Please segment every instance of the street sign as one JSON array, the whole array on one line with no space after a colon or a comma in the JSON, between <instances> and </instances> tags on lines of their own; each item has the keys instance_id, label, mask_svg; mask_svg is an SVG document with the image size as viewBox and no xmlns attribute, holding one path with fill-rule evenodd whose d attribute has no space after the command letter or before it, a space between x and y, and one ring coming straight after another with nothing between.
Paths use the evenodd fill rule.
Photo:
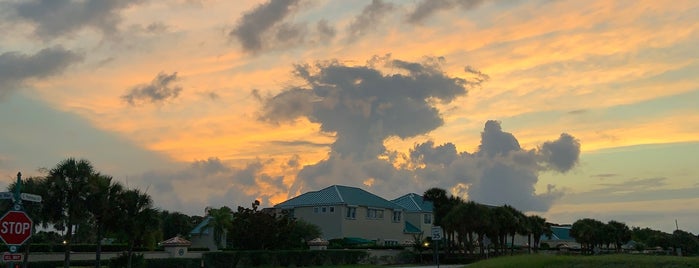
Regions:
<instances>
[{"instance_id":1,"label":"street sign","mask_svg":"<svg viewBox=\"0 0 699 268\"><path fill-rule=\"evenodd\" d=\"M431 236L433 241L438 240L442 240L443 234L443 229L439 226L433 226L431 229Z\"/></svg>"},{"instance_id":2,"label":"street sign","mask_svg":"<svg viewBox=\"0 0 699 268\"><path fill-rule=\"evenodd\" d=\"M20 197L21 197L22 200L24 200L32 202L41 202L42 200L42 196L33 194L25 193L21 193Z\"/></svg>"},{"instance_id":3,"label":"street sign","mask_svg":"<svg viewBox=\"0 0 699 268\"><path fill-rule=\"evenodd\" d=\"M24 211L9 211L0 218L0 239L6 244L10 246L13 245L19 246L26 242L32 235L32 228L33 222Z\"/></svg>"},{"instance_id":4,"label":"street sign","mask_svg":"<svg viewBox=\"0 0 699 268\"><path fill-rule=\"evenodd\" d=\"M13 199L14 197L14 193L10 192L0 192L0 199Z\"/></svg>"},{"instance_id":5,"label":"street sign","mask_svg":"<svg viewBox=\"0 0 699 268\"><path fill-rule=\"evenodd\" d=\"M23 261L23 254L21 253L16 253L4 252L2 255L2 261L5 262L19 262Z\"/></svg>"}]
</instances>

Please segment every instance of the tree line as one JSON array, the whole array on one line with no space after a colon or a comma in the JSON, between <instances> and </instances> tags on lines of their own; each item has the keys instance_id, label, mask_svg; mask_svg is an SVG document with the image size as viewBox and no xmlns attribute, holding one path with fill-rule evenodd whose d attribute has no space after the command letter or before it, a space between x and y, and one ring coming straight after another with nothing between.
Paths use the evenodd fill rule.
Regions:
<instances>
[{"instance_id":1,"label":"tree line","mask_svg":"<svg viewBox=\"0 0 699 268\"><path fill-rule=\"evenodd\" d=\"M511 255L514 251L514 240L516 234L528 237L528 251L537 251L540 247L540 237L545 236L551 237L553 224L548 222L543 217L536 215L527 215L509 205L497 206L491 206L464 200L458 196L448 195L444 189L436 188L431 188L422 195L424 199L432 202L434 207L434 224L443 228L445 236L445 252L448 256L457 250L466 254L485 254L486 248L492 248L495 255L507 254L508 244ZM680 247L685 255L699 254L699 236L678 229L671 234L647 228L635 227L631 228L622 222L612 220L606 223L590 218L576 220L570 227L570 236L579 243L583 254L593 254L595 248L614 248L616 252L621 252L622 246L633 240L635 249L639 250L658 247L665 249L671 248L676 249Z\"/></svg>"},{"instance_id":2,"label":"tree line","mask_svg":"<svg viewBox=\"0 0 699 268\"><path fill-rule=\"evenodd\" d=\"M61 237L55 231L41 232L33 237L24 245L26 266L27 256L32 242L56 242L64 244L64 267L69 267L71 247L74 243L96 243L96 267L100 267L102 243L104 237L108 235L127 245L127 266L131 267L134 248L147 245L153 247L158 239L166 232L188 233L196 220L177 212L160 211L153 206L152 197L140 189L130 189L108 175L97 172L88 160L69 158L60 162L54 167L46 171L44 176L21 178L19 187L21 191L42 196L42 203L25 202L23 207L36 226L40 226L47 230L55 230L62 233ZM2 200L3 211L8 211L12 204L10 200ZM18 182L12 182L7 190L14 193Z\"/></svg>"},{"instance_id":3,"label":"tree line","mask_svg":"<svg viewBox=\"0 0 699 268\"><path fill-rule=\"evenodd\" d=\"M131 267L135 248L154 250L158 241L180 235L188 236L191 230L207 217L211 218L207 226L213 229L215 242L222 248L247 249L294 249L305 248L305 241L321 236L317 226L282 215L259 210L259 201L253 202L251 208L238 207L236 212L225 206L217 209L208 209L206 216L191 216L178 212L172 212L155 208L151 196L141 189L130 189L108 175L98 172L88 160L69 158L59 162L54 168L41 170L46 175L22 178L20 182L21 192L39 195L44 199L41 203L25 202L23 209L33 221L35 229L39 226L46 230L34 234L24 246L25 266L28 259L28 254L32 243L62 244L64 249L64 267L69 267L71 246L75 244L95 244L95 267L101 267L101 255L104 238L108 237L116 243L126 244L127 267ZM7 212L12 206L11 200L0 200L0 209ZM8 186L8 191L14 192L18 184L14 182ZM222 244L223 237L227 238L228 243Z\"/></svg>"},{"instance_id":4,"label":"tree line","mask_svg":"<svg viewBox=\"0 0 699 268\"><path fill-rule=\"evenodd\" d=\"M486 254L486 250L491 244L495 255L507 253L508 238L510 254L514 251L514 239L517 234L528 237L529 250L538 251L540 239L543 235L551 236L552 232L551 225L546 219L536 215L527 215L509 205L499 206L489 206L471 201L467 201L457 196L448 196L444 189L436 188L431 188L424 193L423 198L433 203L434 209L434 224L443 228L446 240L445 245L445 251L447 255L452 254L456 249L468 254L475 254L476 247L481 255Z\"/></svg>"}]
</instances>

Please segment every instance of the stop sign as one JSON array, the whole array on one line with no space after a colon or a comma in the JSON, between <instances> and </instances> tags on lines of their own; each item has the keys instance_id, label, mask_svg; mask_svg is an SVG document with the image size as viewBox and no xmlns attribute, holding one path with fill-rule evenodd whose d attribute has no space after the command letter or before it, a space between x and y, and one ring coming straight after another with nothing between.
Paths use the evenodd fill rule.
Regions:
<instances>
[{"instance_id":1,"label":"stop sign","mask_svg":"<svg viewBox=\"0 0 699 268\"><path fill-rule=\"evenodd\" d=\"M0 238L8 245L14 245L18 246L23 244L32 234L32 229L33 223L26 213L22 211L10 211L3 215L0 219Z\"/></svg>"}]
</instances>

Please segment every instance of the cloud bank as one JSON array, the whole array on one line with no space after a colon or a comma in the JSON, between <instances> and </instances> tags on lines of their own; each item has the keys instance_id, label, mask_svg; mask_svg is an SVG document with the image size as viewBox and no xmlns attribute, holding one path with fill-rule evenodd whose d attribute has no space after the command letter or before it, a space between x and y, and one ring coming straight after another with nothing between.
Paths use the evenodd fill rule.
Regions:
<instances>
[{"instance_id":1,"label":"cloud bank","mask_svg":"<svg viewBox=\"0 0 699 268\"><path fill-rule=\"evenodd\" d=\"M470 67L465 68L467 74L481 74L475 78L467 79L448 75L439 68L443 58L427 58L422 62L409 62L386 57L374 57L365 66L350 66L334 61L296 66L295 73L307 86L289 88L264 100L260 120L276 123L291 122L302 116L319 125L322 132L333 133L336 139L326 159L314 164L305 166L299 171L289 192L294 193L322 188L332 184L345 184L367 187L376 192L398 195L406 192L423 191L431 187L442 187L457 191L471 199L488 204L510 204L527 211L545 211L563 194L550 185L545 193L535 193L539 173L548 170L566 172L575 166L580 152L580 143L572 136L563 133L558 140L544 143L539 150L522 148L513 134L502 130L500 122L491 120L485 123L477 153L458 152L452 142L436 146L432 140L417 145L407 153L388 151L384 145L385 140L391 137L406 138L424 135L441 126L444 122L436 103L448 104L467 93L469 89L487 80L487 76ZM384 68L392 72L383 72Z\"/></svg>"}]
</instances>

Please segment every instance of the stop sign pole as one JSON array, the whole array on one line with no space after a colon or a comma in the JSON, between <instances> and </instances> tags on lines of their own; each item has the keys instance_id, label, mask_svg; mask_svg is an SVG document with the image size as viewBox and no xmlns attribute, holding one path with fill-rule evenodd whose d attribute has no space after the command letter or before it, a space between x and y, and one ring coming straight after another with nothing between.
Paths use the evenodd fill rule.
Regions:
<instances>
[{"instance_id":1,"label":"stop sign pole","mask_svg":"<svg viewBox=\"0 0 699 268\"><path fill-rule=\"evenodd\" d=\"M32 235L33 222L23 210L22 205L22 199L33 202L41 202L41 196L25 193L21 193L21 173L18 173L14 193L12 196L14 203L12 209L0 217L0 239L8 246L11 253L13 254L17 252L17 248L26 242ZM6 193L0 193L0 198L4 198L9 199L11 193L4 192Z\"/></svg>"}]
</instances>

